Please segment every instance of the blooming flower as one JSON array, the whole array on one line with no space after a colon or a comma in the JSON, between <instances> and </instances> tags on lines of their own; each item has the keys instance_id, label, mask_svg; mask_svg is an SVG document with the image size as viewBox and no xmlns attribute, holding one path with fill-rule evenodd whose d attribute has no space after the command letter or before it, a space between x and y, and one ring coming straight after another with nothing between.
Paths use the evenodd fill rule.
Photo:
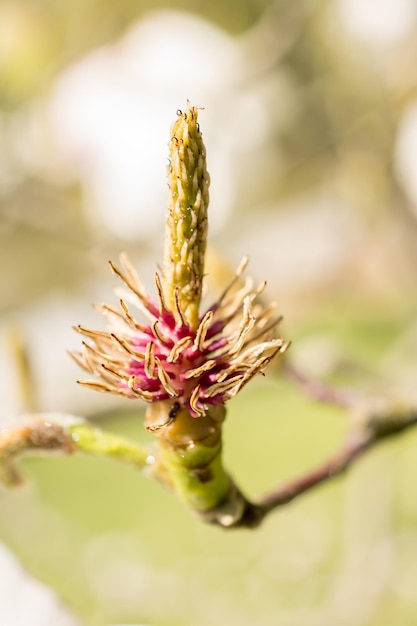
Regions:
<instances>
[{"instance_id":1,"label":"blooming flower","mask_svg":"<svg viewBox=\"0 0 417 626\"><path fill-rule=\"evenodd\" d=\"M119 309L109 305L100 305L99 309L111 322L109 331L92 330L79 325L76 329L87 338L81 351L72 355L79 365L94 376L95 380L79 380L81 384L97 390L142 399L150 403L172 400L171 421L179 410L185 409L194 418L203 417L213 405L224 405L256 374L262 372L271 360L288 347L281 337L273 338L280 319L273 304L266 307L257 300L266 283L254 289L251 280L242 281L241 277L248 261L244 259L231 282L218 299L200 315L199 309L201 296L207 228L208 184L209 180L205 163L205 151L197 119L197 109L191 106L183 114L180 110L172 129L168 175L171 197L167 220L165 254L163 273L155 273L156 299L149 297L125 254L121 256L121 269L110 262L111 269L129 289L130 296L147 319L147 323L137 321L129 309L125 298L120 299Z\"/></svg>"},{"instance_id":2,"label":"blooming flower","mask_svg":"<svg viewBox=\"0 0 417 626\"><path fill-rule=\"evenodd\" d=\"M273 339L273 333L281 318L274 315L274 308L253 303L265 285L253 290L250 281L236 290L236 286L246 263L244 259L233 280L220 297L200 318L196 329L190 328L178 299L173 309L168 308L163 294L160 276L155 274L158 298L157 303L146 294L127 258L122 256L123 272L111 264L112 270L124 281L151 322L147 325L139 323L131 314L124 299L120 299L120 310L108 305L100 305L103 314L117 322L113 330L107 332L88 329L78 325L77 330L88 338L90 342L84 342L82 353L74 355L78 363L87 371L102 380L80 380L81 384L100 391L105 391L151 402L172 398L186 408L194 418L205 414L208 405L223 404L234 396L256 373L261 372L273 358L288 347L281 338Z\"/></svg>"}]
</instances>

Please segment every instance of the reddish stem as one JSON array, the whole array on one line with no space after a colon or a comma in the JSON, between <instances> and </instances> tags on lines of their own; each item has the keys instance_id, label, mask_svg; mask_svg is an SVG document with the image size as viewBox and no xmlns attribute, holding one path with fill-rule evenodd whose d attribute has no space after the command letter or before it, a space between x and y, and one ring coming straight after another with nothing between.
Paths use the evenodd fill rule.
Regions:
<instances>
[{"instance_id":1,"label":"reddish stem","mask_svg":"<svg viewBox=\"0 0 417 626\"><path fill-rule=\"evenodd\" d=\"M357 394L347 389L341 389L311 378L306 375L290 364L286 364L283 370L285 374L299 386L306 395L315 400L347 408L353 407L357 400Z\"/></svg>"},{"instance_id":2,"label":"reddish stem","mask_svg":"<svg viewBox=\"0 0 417 626\"><path fill-rule=\"evenodd\" d=\"M287 504L299 496L315 487L344 473L362 454L382 441L398 434L417 424L417 411L411 408L408 412L387 414L370 414L367 420L364 424L362 433L349 440L336 455L317 468L300 477L273 490L255 503L246 500L246 507L242 518L236 526L252 528L258 526L269 513L275 509Z\"/></svg>"},{"instance_id":3,"label":"reddish stem","mask_svg":"<svg viewBox=\"0 0 417 626\"><path fill-rule=\"evenodd\" d=\"M275 508L281 506L290 502L305 492L341 474L349 468L352 463L372 445L373 439L370 437L353 440L347 444L332 458L319 467L305 475L279 487L262 498L257 504L264 512L265 514Z\"/></svg>"}]
</instances>

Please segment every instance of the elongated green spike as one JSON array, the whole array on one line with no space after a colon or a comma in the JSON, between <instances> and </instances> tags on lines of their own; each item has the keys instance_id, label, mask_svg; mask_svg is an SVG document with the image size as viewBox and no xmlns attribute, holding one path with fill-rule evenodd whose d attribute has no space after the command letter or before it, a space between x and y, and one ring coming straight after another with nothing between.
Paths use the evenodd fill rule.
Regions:
<instances>
[{"instance_id":1,"label":"elongated green spike","mask_svg":"<svg viewBox=\"0 0 417 626\"><path fill-rule=\"evenodd\" d=\"M199 129L197 107L190 107L183 112L178 111L178 118L171 128L170 155L170 162L168 166L168 180L170 191L170 202L167 215L163 275L163 285L165 296L170 307L174 311L179 308L185 321L193 330L198 327L198 314L201 297L207 234L207 211L209 200L209 177L206 167L206 152L201 133Z\"/></svg>"}]
</instances>

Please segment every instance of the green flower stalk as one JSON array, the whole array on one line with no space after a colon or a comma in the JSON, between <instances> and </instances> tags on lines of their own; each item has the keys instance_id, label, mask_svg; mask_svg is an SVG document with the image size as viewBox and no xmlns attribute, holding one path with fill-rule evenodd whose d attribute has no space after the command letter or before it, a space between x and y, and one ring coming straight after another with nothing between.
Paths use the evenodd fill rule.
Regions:
<instances>
[{"instance_id":1,"label":"green flower stalk","mask_svg":"<svg viewBox=\"0 0 417 626\"><path fill-rule=\"evenodd\" d=\"M145 291L128 259L122 254L120 268L110 262L111 269L124 282L148 322L138 322L122 298L118 308L105 304L98 308L108 319L111 327L107 331L93 330L78 325L77 330L87 338L80 352L73 355L78 364L95 378L79 380L81 384L97 390L144 400L150 404L146 414L146 428L155 434L159 449L152 459L153 474L173 490L191 509L208 519L226 525L236 524L243 514L246 502L224 470L221 460L221 429L225 414L225 403L236 395L253 376L262 372L271 360L286 350L288 344L274 334L280 320L273 305L265 307L257 300L266 283L254 289L251 280L243 282L241 277L246 265L245 259L230 284L216 301L204 311L200 311L207 232L208 184L205 150L198 123L198 110L190 105L185 112L178 111L178 118L172 127L168 171L170 202L167 215L163 272L155 275L157 299L152 299Z\"/></svg>"}]
</instances>

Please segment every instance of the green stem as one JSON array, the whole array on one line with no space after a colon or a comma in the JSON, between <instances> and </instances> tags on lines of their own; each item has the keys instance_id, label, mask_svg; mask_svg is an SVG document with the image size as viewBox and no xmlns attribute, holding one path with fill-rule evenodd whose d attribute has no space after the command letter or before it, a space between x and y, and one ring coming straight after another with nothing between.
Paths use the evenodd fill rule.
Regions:
<instances>
[{"instance_id":1,"label":"green stem","mask_svg":"<svg viewBox=\"0 0 417 626\"><path fill-rule=\"evenodd\" d=\"M149 452L129 440L114 434L105 432L91 425L81 418L66 414L41 414L28 416L10 423L10 425L0 431L0 484L11 487L21 484L22 479L16 465L16 460L24 454L45 453L57 453L68 455L77 451L96 456L107 457L131 464L137 468L141 469L154 460Z\"/></svg>"},{"instance_id":2,"label":"green stem","mask_svg":"<svg viewBox=\"0 0 417 626\"><path fill-rule=\"evenodd\" d=\"M87 423L82 423L70 427L68 431L78 451L88 454L110 458L131 464L142 470L152 458L148 452L129 440L114 434L106 432L92 426Z\"/></svg>"},{"instance_id":3,"label":"green stem","mask_svg":"<svg viewBox=\"0 0 417 626\"><path fill-rule=\"evenodd\" d=\"M223 467L221 459L221 443L213 447L207 447L198 443L192 450L176 450L168 445L160 445L155 472L160 474L173 489L177 495L185 504L189 508L196 512L200 512L210 510L218 506L226 499L230 489L230 480Z\"/></svg>"},{"instance_id":4,"label":"green stem","mask_svg":"<svg viewBox=\"0 0 417 626\"><path fill-rule=\"evenodd\" d=\"M169 418L172 401L162 401L149 406L146 416L146 428L155 433L158 443L158 452L152 472L153 476L172 489L187 507L206 521L224 526L231 526L240 518L245 507L245 501L224 468L222 462L221 425L225 416L224 406L212 407L204 415L193 419L186 409L178 408L173 418Z\"/></svg>"}]
</instances>

